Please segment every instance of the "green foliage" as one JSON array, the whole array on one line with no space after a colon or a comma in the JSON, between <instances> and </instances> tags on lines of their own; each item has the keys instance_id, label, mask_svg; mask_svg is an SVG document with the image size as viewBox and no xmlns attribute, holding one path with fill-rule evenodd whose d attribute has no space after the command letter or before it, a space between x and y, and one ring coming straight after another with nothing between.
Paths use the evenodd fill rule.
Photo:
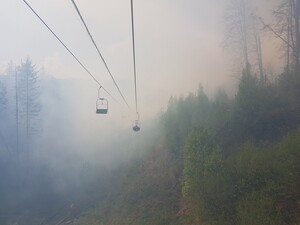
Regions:
<instances>
[{"instance_id":1,"label":"green foliage","mask_svg":"<svg viewBox=\"0 0 300 225\"><path fill-rule=\"evenodd\" d=\"M260 201L265 198L265 206L269 204L269 207L260 209L269 213L264 213L265 218L268 218L268 221L272 221L276 218L277 224L290 223L295 218L297 209L299 211L299 205L297 205L297 199L299 195L299 178L300 178L298 161L300 156L299 148L300 140L300 131L295 134L292 134L283 139L279 144L269 147L264 146L250 150L246 148L234 156L232 156L233 161L230 162L236 166L237 176L242 177L238 184L238 193L242 201L249 200L249 204L261 195L265 197L260 197ZM242 204L246 207L247 201Z\"/></svg>"},{"instance_id":2,"label":"green foliage","mask_svg":"<svg viewBox=\"0 0 300 225\"><path fill-rule=\"evenodd\" d=\"M288 224L294 221L299 208L297 201L293 200L299 196L299 167L294 159L300 156L294 149L299 149L296 142L300 139L300 135L291 135L288 142L285 138L280 144L274 145L282 136L295 130L299 125L299 103L294 101L295 93L290 93L283 88L282 83L262 83L249 73L242 76L235 100L230 100L224 92L220 91L214 101L209 100L201 88L197 95L191 94L184 99L172 99L168 109L163 116L166 143L171 143L168 147L177 149L179 157L182 157L183 163L182 193L188 214L184 221L188 224L192 223L199 224Z\"/></svg>"},{"instance_id":3,"label":"green foliage","mask_svg":"<svg viewBox=\"0 0 300 225\"><path fill-rule=\"evenodd\" d=\"M265 145L257 147L250 143L246 144L240 148L223 162L218 160L207 157L211 151L205 151L200 147L205 145L203 141L212 139L203 135L196 135L192 133L188 139L185 151L196 153L192 155L193 159L199 161L193 164L191 160L185 160L183 192L188 201L190 201L196 215L189 215L193 217L200 216L202 220L210 224L225 224L252 225L291 224L296 218L300 208L299 202L299 192L300 168L299 164L300 154L299 150L300 146L300 131L296 134L292 134L283 139L279 144L269 146ZM219 168L205 172L203 165L206 157L210 163L216 163L212 168ZM206 154L199 155L200 152L206 152ZM217 149L211 147L208 149Z\"/></svg>"},{"instance_id":4,"label":"green foliage","mask_svg":"<svg viewBox=\"0 0 300 225\"><path fill-rule=\"evenodd\" d=\"M214 140L208 133L206 130L196 129L188 137L184 149L184 162L183 179L184 177L183 186L183 196L185 197L190 196L188 197L194 198L193 194L197 190L199 190L199 185L201 185L206 176L213 175L217 176L220 173L222 165L222 157L220 153L219 149Z\"/></svg>"},{"instance_id":5,"label":"green foliage","mask_svg":"<svg viewBox=\"0 0 300 225\"><path fill-rule=\"evenodd\" d=\"M207 130L199 129L195 130L188 136L184 150L184 160L183 181L182 192L187 201L192 203L193 208L191 217L193 217L196 222L200 216L203 222L210 222L219 220L226 221L222 218L231 213L228 209L230 209L226 203L230 202L230 196L225 195L223 191L224 176L223 172L224 166L223 158L219 147L216 143L212 135L208 134Z\"/></svg>"},{"instance_id":6,"label":"green foliage","mask_svg":"<svg viewBox=\"0 0 300 225\"><path fill-rule=\"evenodd\" d=\"M236 102L234 110L233 119L234 128L239 135L240 140L250 139L261 140L273 139L279 137L283 134L281 131L285 126L288 126L288 120L286 122L287 114L280 111L287 106L287 102L283 98L274 84L261 84L256 78L251 75L246 75L244 74L241 79L238 92L236 98Z\"/></svg>"},{"instance_id":7,"label":"green foliage","mask_svg":"<svg viewBox=\"0 0 300 225\"><path fill-rule=\"evenodd\" d=\"M259 225L263 224L268 225L278 225L283 224L280 219L280 215L272 210L274 206L274 201L271 197L267 196L263 193L257 192L253 192L240 201L238 207L237 224L244 225Z\"/></svg>"},{"instance_id":8,"label":"green foliage","mask_svg":"<svg viewBox=\"0 0 300 225\"><path fill-rule=\"evenodd\" d=\"M200 86L197 94L190 93L184 100L182 96L178 99L172 97L169 102L167 111L163 114L161 119L163 126L163 134L165 138L165 144L167 148L174 152L178 159L182 157L181 151L184 145L187 135L195 128L199 127L203 127L207 128L213 126L213 117L212 104L207 96L204 92L202 87Z\"/></svg>"},{"instance_id":9,"label":"green foliage","mask_svg":"<svg viewBox=\"0 0 300 225\"><path fill-rule=\"evenodd\" d=\"M216 137L226 154L230 154L230 151L248 141L252 141L258 143L264 141L273 142L280 139L284 135L289 132L297 129L300 124L300 119L299 115L300 105L296 97L295 93L286 90L284 82L268 83L260 83L252 74L243 74L240 81L238 92L235 99L229 110L230 112L228 118L218 131ZM285 82L291 83L292 81L285 77Z\"/></svg>"}]
</instances>

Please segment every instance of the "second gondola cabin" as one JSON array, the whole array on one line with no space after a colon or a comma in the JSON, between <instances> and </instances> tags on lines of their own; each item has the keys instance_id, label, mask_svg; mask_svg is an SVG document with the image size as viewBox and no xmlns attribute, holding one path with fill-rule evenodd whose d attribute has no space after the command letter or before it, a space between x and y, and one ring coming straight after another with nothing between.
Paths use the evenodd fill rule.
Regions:
<instances>
[{"instance_id":1,"label":"second gondola cabin","mask_svg":"<svg viewBox=\"0 0 300 225\"><path fill-rule=\"evenodd\" d=\"M132 126L133 131L137 132L140 131L141 127L140 129L141 125L140 127L140 122L137 120L135 120L133 124L133 128Z\"/></svg>"}]
</instances>

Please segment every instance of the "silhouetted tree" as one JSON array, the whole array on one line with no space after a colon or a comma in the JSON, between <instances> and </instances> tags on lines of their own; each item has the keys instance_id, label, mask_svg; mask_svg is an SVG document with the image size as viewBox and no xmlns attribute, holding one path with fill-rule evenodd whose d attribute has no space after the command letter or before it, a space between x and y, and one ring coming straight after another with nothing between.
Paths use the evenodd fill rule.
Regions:
<instances>
[{"instance_id":1,"label":"silhouetted tree","mask_svg":"<svg viewBox=\"0 0 300 225\"><path fill-rule=\"evenodd\" d=\"M7 100L6 92L7 94L6 88L2 82L0 82L0 114L1 116L4 112L6 108Z\"/></svg>"},{"instance_id":2,"label":"silhouetted tree","mask_svg":"<svg viewBox=\"0 0 300 225\"><path fill-rule=\"evenodd\" d=\"M7 101L6 92L6 88L2 82L0 82L0 137L0 147L3 143L1 142L6 142L6 141L3 136L4 129L4 125L6 118L6 107Z\"/></svg>"},{"instance_id":3,"label":"silhouetted tree","mask_svg":"<svg viewBox=\"0 0 300 225\"><path fill-rule=\"evenodd\" d=\"M250 24L250 9L247 2L244 0L230 0L228 8L226 12L225 23L226 27L225 28L225 45L235 49L238 51L239 57L243 59L243 68L246 68L246 71L249 71L248 67L250 64L249 57L249 53L250 29L252 28Z\"/></svg>"},{"instance_id":4,"label":"silhouetted tree","mask_svg":"<svg viewBox=\"0 0 300 225\"><path fill-rule=\"evenodd\" d=\"M23 136L23 144L25 144L25 148L27 156L27 158L29 153L33 135L37 133L41 127L40 126L40 119L39 117L41 109L40 94L40 90L38 84L38 74L31 60L28 57L18 68L17 73L17 77L18 89L17 93L19 117L20 128L21 136Z\"/></svg>"},{"instance_id":5,"label":"silhouetted tree","mask_svg":"<svg viewBox=\"0 0 300 225\"><path fill-rule=\"evenodd\" d=\"M300 11L300 0L282 0L274 11L274 23L270 25L265 23L261 18L261 21L267 31L271 32L274 36L278 38L282 41L282 45L286 56L286 63L287 71L289 74L291 65L296 74L298 75L300 71Z\"/></svg>"}]
</instances>

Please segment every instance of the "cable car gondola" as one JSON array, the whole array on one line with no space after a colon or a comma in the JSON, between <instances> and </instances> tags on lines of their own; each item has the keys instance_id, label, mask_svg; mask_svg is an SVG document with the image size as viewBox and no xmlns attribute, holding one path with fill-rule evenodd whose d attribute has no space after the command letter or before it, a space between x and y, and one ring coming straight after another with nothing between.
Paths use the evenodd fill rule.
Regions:
<instances>
[{"instance_id":1,"label":"cable car gondola","mask_svg":"<svg viewBox=\"0 0 300 225\"><path fill-rule=\"evenodd\" d=\"M141 128L139 120L139 115L137 112L137 118L133 123L133 128L132 126L133 131L137 132L140 131Z\"/></svg>"},{"instance_id":2,"label":"cable car gondola","mask_svg":"<svg viewBox=\"0 0 300 225\"><path fill-rule=\"evenodd\" d=\"M96 114L107 114L108 112L108 100L100 96L100 91L102 87L101 85L98 91L98 98L96 102Z\"/></svg>"},{"instance_id":3,"label":"cable car gondola","mask_svg":"<svg viewBox=\"0 0 300 225\"><path fill-rule=\"evenodd\" d=\"M133 126L133 130L136 132L140 131L140 124L138 120L135 120Z\"/></svg>"}]
</instances>

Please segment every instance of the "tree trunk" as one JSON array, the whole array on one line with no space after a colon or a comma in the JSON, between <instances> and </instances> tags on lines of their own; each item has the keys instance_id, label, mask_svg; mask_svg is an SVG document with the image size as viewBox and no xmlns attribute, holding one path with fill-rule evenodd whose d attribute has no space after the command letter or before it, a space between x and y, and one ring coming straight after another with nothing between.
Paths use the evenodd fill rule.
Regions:
<instances>
[{"instance_id":1,"label":"tree trunk","mask_svg":"<svg viewBox=\"0 0 300 225\"><path fill-rule=\"evenodd\" d=\"M19 162L19 157L20 159L19 152L19 109L18 105L19 107L18 96L18 82L17 71L15 71L15 109L16 113L15 117L16 123L16 143L17 159L18 164Z\"/></svg>"},{"instance_id":2,"label":"tree trunk","mask_svg":"<svg viewBox=\"0 0 300 225\"><path fill-rule=\"evenodd\" d=\"M262 55L261 44L261 40L259 35L256 31L256 35L255 39L256 43L256 48L258 64L260 76L260 81L262 85L265 81L265 79L263 69Z\"/></svg>"},{"instance_id":3,"label":"tree trunk","mask_svg":"<svg viewBox=\"0 0 300 225\"><path fill-rule=\"evenodd\" d=\"M300 64L299 60L300 52L300 26L299 28L300 23L299 18L300 20L300 0L296 0L295 10L294 14L295 20L295 37L296 41L295 52L295 75L298 76L300 67L299 69Z\"/></svg>"},{"instance_id":4,"label":"tree trunk","mask_svg":"<svg viewBox=\"0 0 300 225\"><path fill-rule=\"evenodd\" d=\"M25 75L26 75L26 154L28 166L29 166L29 72L27 71Z\"/></svg>"}]
</instances>

